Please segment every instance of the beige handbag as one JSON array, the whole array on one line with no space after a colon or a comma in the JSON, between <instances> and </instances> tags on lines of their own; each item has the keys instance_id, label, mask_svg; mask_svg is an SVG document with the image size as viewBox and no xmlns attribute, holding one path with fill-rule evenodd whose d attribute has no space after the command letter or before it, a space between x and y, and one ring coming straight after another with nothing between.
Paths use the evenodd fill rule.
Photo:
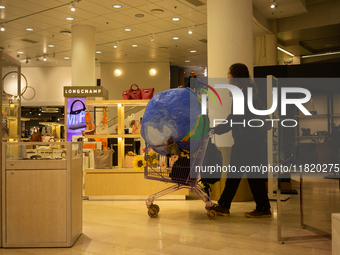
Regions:
<instances>
[{"instance_id":1,"label":"beige handbag","mask_svg":"<svg viewBox=\"0 0 340 255\"><path fill-rule=\"evenodd\" d=\"M125 156L124 163L124 167L127 168L133 168L133 161L136 155L136 154L131 151L129 151Z\"/></svg>"},{"instance_id":2,"label":"beige handbag","mask_svg":"<svg viewBox=\"0 0 340 255\"><path fill-rule=\"evenodd\" d=\"M114 150L109 150L103 151L98 149L94 149L94 169L111 169L113 164L112 159L113 161L113 154Z\"/></svg>"},{"instance_id":3,"label":"beige handbag","mask_svg":"<svg viewBox=\"0 0 340 255\"><path fill-rule=\"evenodd\" d=\"M96 128L96 134L103 135L109 135L109 130L107 117L106 110L105 108L103 112L103 117L101 122Z\"/></svg>"}]
</instances>

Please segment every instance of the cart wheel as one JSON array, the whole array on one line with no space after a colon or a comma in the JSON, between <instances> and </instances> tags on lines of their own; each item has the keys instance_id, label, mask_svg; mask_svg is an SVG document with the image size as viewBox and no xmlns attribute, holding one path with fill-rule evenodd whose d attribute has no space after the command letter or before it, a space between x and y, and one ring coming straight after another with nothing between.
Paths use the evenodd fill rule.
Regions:
<instances>
[{"instance_id":1,"label":"cart wheel","mask_svg":"<svg viewBox=\"0 0 340 255\"><path fill-rule=\"evenodd\" d=\"M158 214L157 209L152 206L148 208L148 214L151 218L155 218Z\"/></svg>"},{"instance_id":2,"label":"cart wheel","mask_svg":"<svg viewBox=\"0 0 340 255\"><path fill-rule=\"evenodd\" d=\"M210 220L212 220L216 218L217 214L215 210L207 210L207 215Z\"/></svg>"},{"instance_id":3,"label":"cart wheel","mask_svg":"<svg viewBox=\"0 0 340 255\"><path fill-rule=\"evenodd\" d=\"M151 207L156 209L157 211L158 214L160 210L160 208L157 204L153 204Z\"/></svg>"}]
</instances>

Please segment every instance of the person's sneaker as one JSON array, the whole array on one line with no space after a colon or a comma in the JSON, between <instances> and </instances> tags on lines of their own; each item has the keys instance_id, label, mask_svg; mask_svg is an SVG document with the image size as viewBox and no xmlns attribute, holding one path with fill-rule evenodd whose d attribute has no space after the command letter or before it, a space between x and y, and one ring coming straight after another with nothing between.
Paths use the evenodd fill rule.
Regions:
<instances>
[{"instance_id":1,"label":"person's sneaker","mask_svg":"<svg viewBox=\"0 0 340 255\"><path fill-rule=\"evenodd\" d=\"M224 208L217 204L214 204L210 209L215 211L218 214L216 215L229 216L230 214L229 210L228 208Z\"/></svg>"},{"instance_id":2,"label":"person's sneaker","mask_svg":"<svg viewBox=\"0 0 340 255\"><path fill-rule=\"evenodd\" d=\"M270 218L271 216L271 212L270 210L258 211L255 209L254 211L250 212L246 212L245 215L246 217L253 218Z\"/></svg>"}]
</instances>

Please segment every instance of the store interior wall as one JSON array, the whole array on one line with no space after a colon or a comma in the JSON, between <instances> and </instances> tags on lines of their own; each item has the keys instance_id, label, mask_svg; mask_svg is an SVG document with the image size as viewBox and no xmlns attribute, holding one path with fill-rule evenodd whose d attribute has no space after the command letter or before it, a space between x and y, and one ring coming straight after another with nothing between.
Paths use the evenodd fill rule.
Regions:
<instances>
[{"instance_id":1,"label":"store interior wall","mask_svg":"<svg viewBox=\"0 0 340 255\"><path fill-rule=\"evenodd\" d=\"M30 100L26 100L22 97L22 106L64 106L63 87L72 85L71 72L71 67L27 67L23 66L21 70L26 77L28 81L28 86L32 87L35 91L35 96ZM33 94L33 90L29 87L24 95L25 98L31 98ZM100 79L101 75L100 66L97 66L95 71L96 79ZM97 80L93 81L93 86L96 86ZM22 80L22 89L25 83Z\"/></svg>"}]
</instances>

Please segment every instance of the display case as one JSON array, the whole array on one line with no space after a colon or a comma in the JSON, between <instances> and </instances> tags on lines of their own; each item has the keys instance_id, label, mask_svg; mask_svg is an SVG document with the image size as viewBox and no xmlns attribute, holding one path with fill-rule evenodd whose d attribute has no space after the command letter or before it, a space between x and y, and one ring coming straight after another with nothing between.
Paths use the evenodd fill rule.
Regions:
<instances>
[{"instance_id":1,"label":"display case","mask_svg":"<svg viewBox=\"0 0 340 255\"><path fill-rule=\"evenodd\" d=\"M2 150L2 239L3 247L69 247L73 245L82 232L82 143L64 143L21 142L17 143L3 143Z\"/></svg>"}]
</instances>

